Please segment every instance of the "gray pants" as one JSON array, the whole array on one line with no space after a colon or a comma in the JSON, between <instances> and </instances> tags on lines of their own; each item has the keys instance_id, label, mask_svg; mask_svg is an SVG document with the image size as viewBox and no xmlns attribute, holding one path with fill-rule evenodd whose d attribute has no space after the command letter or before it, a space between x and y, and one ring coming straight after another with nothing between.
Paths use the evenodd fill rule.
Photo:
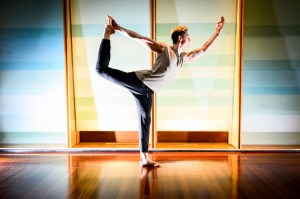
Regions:
<instances>
[{"instance_id":1,"label":"gray pants","mask_svg":"<svg viewBox=\"0 0 300 199\"><path fill-rule=\"evenodd\" d=\"M151 120L152 97L153 91L149 88L136 76L135 72L129 72L129 73L108 67L110 59L110 51L111 47L110 44L110 40L103 39L100 45L96 67L96 71L97 71L99 75L108 80L129 90L133 95L135 99L137 107L139 124L139 144L141 152L148 152L149 135Z\"/></svg>"}]
</instances>

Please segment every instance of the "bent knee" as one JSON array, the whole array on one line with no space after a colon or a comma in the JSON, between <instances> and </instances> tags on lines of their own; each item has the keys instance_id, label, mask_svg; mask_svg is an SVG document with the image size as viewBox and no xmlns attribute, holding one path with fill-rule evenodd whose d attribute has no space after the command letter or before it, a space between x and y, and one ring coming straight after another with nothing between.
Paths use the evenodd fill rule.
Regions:
<instances>
[{"instance_id":1,"label":"bent knee","mask_svg":"<svg viewBox=\"0 0 300 199\"><path fill-rule=\"evenodd\" d=\"M107 67L98 66L100 67L96 67L96 71L101 77L106 78L107 76L107 69L106 71Z\"/></svg>"}]
</instances>

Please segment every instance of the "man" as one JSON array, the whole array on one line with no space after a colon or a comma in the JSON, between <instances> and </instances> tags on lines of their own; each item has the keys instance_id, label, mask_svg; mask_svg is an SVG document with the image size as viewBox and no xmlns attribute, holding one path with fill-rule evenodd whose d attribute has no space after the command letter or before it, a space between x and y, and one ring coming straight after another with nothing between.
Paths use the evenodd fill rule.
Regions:
<instances>
[{"instance_id":1,"label":"man","mask_svg":"<svg viewBox=\"0 0 300 199\"><path fill-rule=\"evenodd\" d=\"M215 33L208 39L204 45L190 52L183 52L182 49L188 47L191 41L187 26L180 26L173 28L171 36L174 45L170 46L164 43L156 41L120 26L112 17L107 15L107 21L104 29L103 38L99 50L96 68L97 72L104 78L128 89L133 95L136 101L138 111L139 127L140 162L141 166L151 166L155 167L160 166L160 164L150 159L148 153L149 132L151 120L152 94L158 91L170 83L176 77L184 63L190 62L198 58L205 53L218 36L224 24L224 17L221 17L221 21L217 23ZM110 36L115 33L115 30L128 37L139 42L151 51L155 52L157 55L154 65L151 70L141 70L127 73L119 70L108 67L110 59Z\"/></svg>"}]
</instances>

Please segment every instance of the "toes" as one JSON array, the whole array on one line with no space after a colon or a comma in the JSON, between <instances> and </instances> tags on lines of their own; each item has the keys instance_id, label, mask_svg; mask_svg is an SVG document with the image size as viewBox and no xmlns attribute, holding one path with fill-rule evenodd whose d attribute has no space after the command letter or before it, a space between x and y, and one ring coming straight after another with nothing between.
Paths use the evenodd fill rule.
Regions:
<instances>
[{"instance_id":1,"label":"toes","mask_svg":"<svg viewBox=\"0 0 300 199\"><path fill-rule=\"evenodd\" d=\"M140 165L144 167L159 167L162 165L158 163L153 161L147 161L147 163L144 163L140 162Z\"/></svg>"}]
</instances>

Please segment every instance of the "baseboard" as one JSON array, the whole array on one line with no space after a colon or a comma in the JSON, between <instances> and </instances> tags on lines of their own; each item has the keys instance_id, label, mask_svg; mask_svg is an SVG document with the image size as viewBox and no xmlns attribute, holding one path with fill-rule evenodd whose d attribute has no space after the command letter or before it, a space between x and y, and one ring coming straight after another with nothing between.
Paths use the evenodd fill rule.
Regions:
<instances>
[{"instance_id":1,"label":"baseboard","mask_svg":"<svg viewBox=\"0 0 300 199\"><path fill-rule=\"evenodd\" d=\"M200 143L198 142L207 143L228 143L228 132L208 132L186 131L157 131L157 138L158 142L195 142ZM80 142L104 142L133 143L138 142L138 132L134 131L80 131Z\"/></svg>"},{"instance_id":2,"label":"baseboard","mask_svg":"<svg viewBox=\"0 0 300 199\"><path fill-rule=\"evenodd\" d=\"M215 143L228 143L228 132L211 132L191 131L160 131L156 134L158 134L158 142L186 142Z\"/></svg>"},{"instance_id":3,"label":"baseboard","mask_svg":"<svg viewBox=\"0 0 300 199\"><path fill-rule=\"evenodd\" d=\"M136 131L81 131L79 132L80 138L80 142L111 142L130 143L137 143L138 141L138 132Z\"/></svg>"},{"instance_id":4,"label":"baseboard","mask_svg":"<svg viewBox=\"0 0 300 199\"><path fill-rule=\"evenodd\" d=\"M300 145L242 145L241 148L243 150L287 150L300 149Z\"/></svg>"}]
</instances>

